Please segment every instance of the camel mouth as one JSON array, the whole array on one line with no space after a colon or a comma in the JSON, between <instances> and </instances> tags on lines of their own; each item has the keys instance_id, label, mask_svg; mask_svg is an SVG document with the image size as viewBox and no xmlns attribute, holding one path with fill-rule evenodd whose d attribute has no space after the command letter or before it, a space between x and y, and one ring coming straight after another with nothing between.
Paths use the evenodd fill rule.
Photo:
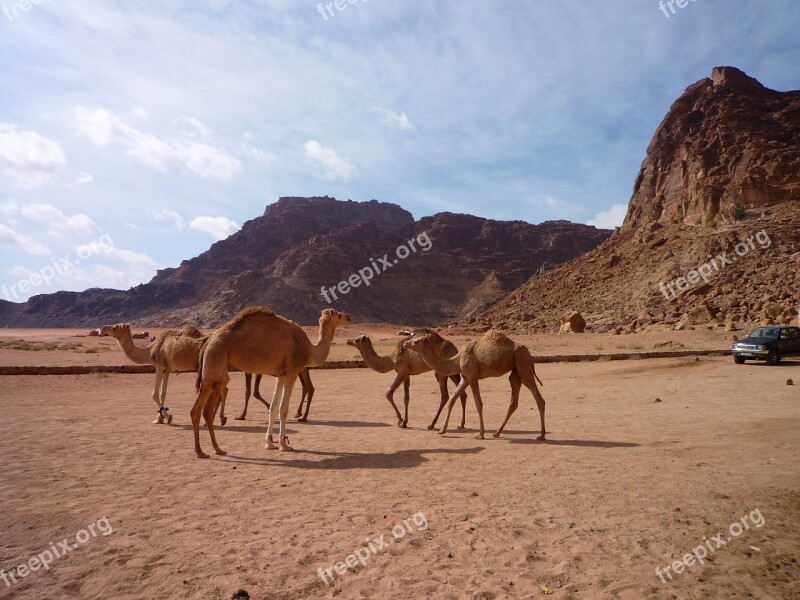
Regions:
<instances>
[{"instance_id":1,"label":"camel mouth","mask_svg":"<svg viewBox=\"0 0 800 600\"><path fill-rule=\"evenodd\" d=\"M350 339L346 340L346 344L352 346L357 346L355 337Z\"/></svg>"}]
</instances>

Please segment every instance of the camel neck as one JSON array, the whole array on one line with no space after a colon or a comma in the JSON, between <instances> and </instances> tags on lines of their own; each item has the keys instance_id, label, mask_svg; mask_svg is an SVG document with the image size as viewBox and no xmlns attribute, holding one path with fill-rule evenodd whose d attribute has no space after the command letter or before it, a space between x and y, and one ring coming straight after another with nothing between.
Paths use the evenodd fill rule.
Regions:
<instances>
[{"instance_id":1,"label":"camel neck","mask_svg":"<svg viewBox=\"0 0 800 600\"><path fill-rule=\"evenodd\" d=\"M317 343L311 345L311 362L306 366L318 366L322 364L326 361L329 354L334 335L335 329L329 321L321 319L319 327L319 334Z\"/></svg>"},{"instance_id":2,"label":"camel neck","mask_svg":"<svg viewBox=\"0 0 800 600\"><path fill-rule=\"evenodd\" d=\"M153 360L150 351L151 349L149 345L145 347L139 347L134 344L130 335L130 331L126 335L117 339L118 343L128 359L137 364L153 364Z\"/></svg>"},{"instance_id":3,"label":"camel neck","mask_svg":"<svg viewBox=\"0 0 800 600\"><path fill-rule=\"evenodd\" d=\"M381 356L376 353L371 341L367 338L364 345L358 347L363 359L370 368L380 373L385 373L391 371L393 368L393 359L389 356Z\"/></svg>"},{"instance_id":4,"label":"camel neck","mask_svg":"<svg viewBox=\"0 0 800 600\"><path fill-rule=\"evenodd\" d=\"M424 347L420 353L427 364L438 373L448 376L459 374L460 372L458 359L461 353L449 358L442 357L433 347Z\"/></svg>"}]
</instances>

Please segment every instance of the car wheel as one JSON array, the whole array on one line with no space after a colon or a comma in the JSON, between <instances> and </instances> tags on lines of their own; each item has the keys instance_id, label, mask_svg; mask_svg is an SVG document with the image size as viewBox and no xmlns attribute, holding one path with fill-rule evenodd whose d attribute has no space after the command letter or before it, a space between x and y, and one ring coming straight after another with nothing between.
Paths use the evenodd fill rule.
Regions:
<instances>
[{"instance_id":1,"label":"car wheel","mask_svg":"<svg viewBox=\"0 0 800 600\"><path fill-rule=\"evenodd\" d=\"M744 357L738 356L734 356L734 362L737 364L744 364L746 359Z\"/></svg>"},{"instance_id":2,"label":"car wheel","mask_svg":"<svg viewBox=\"0 0 800 600\"><path fill-rule=\"evenodd\" d=\"M780 361L780 357L776 350L771 350L767 358L767 364L773 366L778 365Z\"/></svg>"}]
</instances>

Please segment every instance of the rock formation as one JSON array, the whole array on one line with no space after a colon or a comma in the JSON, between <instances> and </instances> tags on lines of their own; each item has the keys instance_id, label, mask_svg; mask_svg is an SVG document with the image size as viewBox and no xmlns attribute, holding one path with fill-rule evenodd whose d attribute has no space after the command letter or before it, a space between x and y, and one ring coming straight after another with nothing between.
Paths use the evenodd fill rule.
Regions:
<instances>
[{"instance_id":1,"label":"rock formation","mask_svg":"<svg viewBox=\"0 0 800 600\"><path fill-rule=\"evenodd\" d=\"M622 333L678 327L746 328L768 319L785 324L795 317L800 303L800 92L774 92L733 67L715 67L711 78L694 83L673 105L653 137L635 184L624 225L607 241L587 254L539 275L484 312L468 318L461 324L481 330L489 326L528 331L554 331L566 307L578 310L598 329Z\"/></svg>"}]
</instances>

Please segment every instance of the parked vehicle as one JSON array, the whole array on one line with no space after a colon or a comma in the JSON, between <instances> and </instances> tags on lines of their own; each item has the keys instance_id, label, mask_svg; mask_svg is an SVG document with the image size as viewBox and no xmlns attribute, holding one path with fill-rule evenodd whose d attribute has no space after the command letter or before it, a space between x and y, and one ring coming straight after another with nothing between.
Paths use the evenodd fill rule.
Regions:
<instances>
[{"instance_id":1,"label":"parked vehicle","mask_svg":"<svg viewBox=\"0 0 800 600\"><path fill-rule=\"evenodd\" d=\"M800 356L800 327L782 326L770 326L756 328L745 339L733 343L732 350L733 357L736 364L743 364L747 360L765 360L770 365L777 365L782 358L789 356Z\"/></svg>"}]
</instances>

